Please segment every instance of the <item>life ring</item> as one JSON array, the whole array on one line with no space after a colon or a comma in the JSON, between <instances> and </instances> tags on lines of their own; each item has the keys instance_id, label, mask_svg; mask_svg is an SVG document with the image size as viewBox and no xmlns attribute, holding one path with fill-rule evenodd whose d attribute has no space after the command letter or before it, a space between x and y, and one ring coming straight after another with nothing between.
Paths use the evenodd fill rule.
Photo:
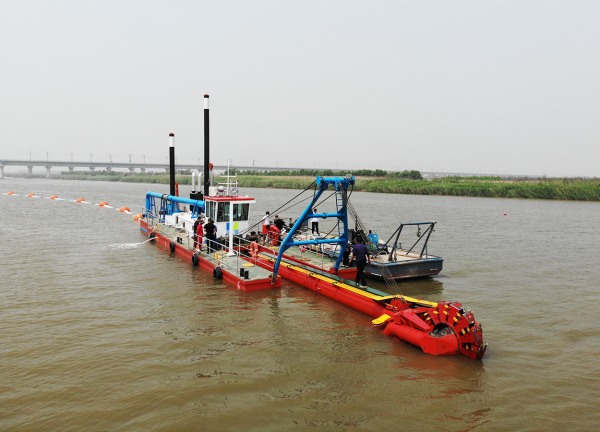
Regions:
<instances>
[{"instance_id":1,"label":"life ring","mask_svg":"<svg viewBox=\"0 0 600 432\"><path fill-rule=\"evenodd\" d=\"M249 249L250 254L252 258L257 258L259 249L258 245L256 241L252 241L254 242L251 242Z\"/></svg>"},{"instance_id":2,"label":"life ring","mask_svg":"<svg viewBox=\"0 0 600 432\"><path fill-rule=\"evenodd\" d=\"M191 261L192 259L192 264L193 266L197 266L198 264L198 254L196 253L195 252L192 256Z\"/></svg>"},{"instance_id":3,"label":"life ring","mask_svg":"<svg viewBox=\"0 0 600 432\"><path fill-rule=\"evenodd\" d=\"M222 279L222 275L223 276L221 268L218 266L213 269L213 278L216 279Z\"/></svg>"},{"instance_id":4,"label":"life ring","mask_svg":"<svg viewBox=\"0 0 600 432\"><path fill-rule=\"evenodd\" d=\"M173 252L175 251L175 242L171 241L170 244L170 251Z\"/></svg>"}]
</instances>

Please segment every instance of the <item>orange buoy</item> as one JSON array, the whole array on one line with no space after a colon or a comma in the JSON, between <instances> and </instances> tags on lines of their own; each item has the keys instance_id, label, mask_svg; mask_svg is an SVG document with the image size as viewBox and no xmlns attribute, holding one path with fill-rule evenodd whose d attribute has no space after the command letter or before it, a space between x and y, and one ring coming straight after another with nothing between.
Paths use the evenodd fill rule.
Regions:
<instances>
[{"instance_id":1,"label":"orange buoy","mask_svg":"<svg viewBox=\"0 0 600 432\"><path fill-rule=\"evenodd\" d=\"M30 193L26 196L29 197L33 197L36 195L34 193Z\"/></svg>"},{"instance_id":2,"label":"orange buoy","mask_svg":"<svg viewBox=\"0 0 600 432\"><path fill-rule=\"evenodd\" d=\"M51 195L50 198L52 200L56 199L57 198L59 197L56 195Z\"/></svg>"},{"instance_id":3,"label":"orange buoy","mask_svg":"<svg viewBox=\"0 0 600 432\"><path fill-rule=\"evenodd\" d=\"M77 203L80 203L85 202L85 199L83 198L78 198L74 201Z\"/></svg>"},{"instance_id":4,"label":"orange buoy","mask_svg":"<svg viewBox=\"0 0 600 432\"><path fill-rule=\"evenodd\" d=\"M143 217L142 214L136 214L134 217L134 221L138 221Z\"/></svg>"},{"instance_id":5,"label":"orange buoy","mask_svg":"<svg viewBox=\"0 0 600 432\"><path fill-rule=\"evenodd\" d=\"M98 206L103 207L108 205L108 202L104 201L103 201L99 203Z\"/></svg>"},{"instance_id":6,"label":"orange buoy","mask_svg":"<svg viewBox=\"0 0 600 432\"><path fill-rule=\"evenodd\" d=\"M10 191L6 194L9 195L14 195L14 192Z\"/></svg>"},{"instance_id":7,"label":"orange buoy","mask_svg":"<svg viewBox=\"0 0 600 432\"><path fill-rule=\"evenodd\" d=\"M130 212L130 209L128 207L124 206L120 208L119 211L120 212Z\"/></svg>"}]
</instances>

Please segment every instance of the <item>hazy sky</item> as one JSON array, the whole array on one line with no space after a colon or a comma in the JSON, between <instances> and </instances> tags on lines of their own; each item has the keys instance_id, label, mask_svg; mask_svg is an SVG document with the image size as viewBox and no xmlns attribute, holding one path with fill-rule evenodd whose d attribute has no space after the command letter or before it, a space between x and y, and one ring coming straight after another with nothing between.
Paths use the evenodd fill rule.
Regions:
<instances>
[{"instance_id":1,"label":"hazy sky","mask_svg":"<svg viewBox=\"0 0 600 432\"><path fill-rule=\"evenodd\" d=\"M437 171L498 174L600 177L600 1L508 1L400 1L346 1L54 0L0 0L0 159L59 159L128 161L164 162L168 153L168 133L175 132L177 162L203 163L203 93L211 94L211 161L216 164L286 166L311 168L368 169Z\"/></svg>"}]
</instances>

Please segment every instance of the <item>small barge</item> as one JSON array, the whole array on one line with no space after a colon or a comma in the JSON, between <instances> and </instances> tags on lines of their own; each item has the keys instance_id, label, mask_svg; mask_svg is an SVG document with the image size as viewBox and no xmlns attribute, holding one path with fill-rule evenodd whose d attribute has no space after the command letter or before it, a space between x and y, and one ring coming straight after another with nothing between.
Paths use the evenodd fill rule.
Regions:
<instances>
[{"instance_id":1,"label":"small barge","mask_svg":"<svg viewBox=\"0 0 600 432\"><path fill-rule=\"evenodd\" d=\"M372 263L368 263L365 268L366 276L374 279L385 280L385 272L389 274L395 280L429 277L439 274L443 267L443 258L429 254L428 249L429 240L434 230L436 222L419 222L401 223L394 233L384 242L379 242L377 234L368 234L366 238L372 255ZM410 227L415 230L416 239L408 248L401 246L406 236L402 237ZM381 270L382 265L386 267L386 271Z\"/></svg>"},{"instance_id":2,"label":"small barge","mask_svg":"<svg viewBox=\"0 0 600 432\"><path fill-rule=\"evenodd\" d=\"M435 226L436 222L411 222L409 223L401 223L387 241L381 242L377 233L357 227L349 231L349 241L353 242L358 235L365 240L371 259L364 269L365 276L371 279L384 281L388 278L399 280L430 277L439 274L443 267L443 258L428 253L428 243ZM308 252L324 255L335 261L339 255L340 247L336 245L332 246L309 247ZM414 228L410 234L416 234L416 239L407 249L402 246L408 236L406 235L409 228ZM316 238L316 236L308 235L301 235L300 238ZM360 219L356 216L357 225L361 224Z\"/></svg>"}]
</instances>

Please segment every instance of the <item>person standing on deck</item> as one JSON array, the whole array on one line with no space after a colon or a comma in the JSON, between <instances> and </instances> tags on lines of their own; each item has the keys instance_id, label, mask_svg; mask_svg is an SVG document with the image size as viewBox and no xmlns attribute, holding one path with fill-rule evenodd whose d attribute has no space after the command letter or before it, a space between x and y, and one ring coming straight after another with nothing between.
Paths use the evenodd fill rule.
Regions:
<instances>
[{"instance_id":1,"label":"person standing on deck","mask_svg":"<svg viewBox=\"0 0 600 432\"><path fill-rule=\"evenodd\" d=\"M262 230L263 242L267 241L268 232L270 224L270 213L268 210L263 217L262 220Z\"/></svg>"},{"instance_id":2,"label":"person standing on deck","mask_svg":"<svg viewBox=\"0 0 600 432\"><path fill-rule=\"evenodd\" d=\"M346 247L343 253L343 258L342 263L345 267L349 267L350 262L349 261L350 256L352 249L352 245L351 243L347 243Z\"/></svg>"},{"instance_id":3,"label":"person standing on deck","mask_svg":"<svg viewBox=\"0 0 600 432\"><path fill-rule=\"evenodd\" d=\"M274 222L274 223L280 231L283 230L285 223L278 215L275 215Z\"/></svg>"},{"instance_id":4,"label":"person standing on deck","mask_svg":"<svg viewBox=\"0 0 600 432\"><path fill-rule=\"evenodd\" d=\"M272 241L272 246L277 246L279 242L280 234L280 230L276 224L272 224L269 229L269 236Z\"/></svg>"},{"instance_id":5,"label":"person standing on deck","mask_svg":"<svg viewBox=\"0 0 600 432\"><path fill-rule=\"evenodd\" d=\"M199 216L193 224L192 235L194 243L194 249L197 249L197 228L200 222L201 218Z\"/></svg>"},{"instance_id":6,"label":"person standing on deck","mask_svg":"<svg viewBox=\"0 0 600 432\"><path fill-rule=\"evenodd\" d=\"M311 223L312 230L312 234L314 234L316 230L317 235L320 235L319 230L319 218L314 217L310 219ZM313 214L317 213L317 208L314 208L313 210Z\"/></svg>"},{"instance_id":7,"label":"person standing on deck","mask_svg":"<svg viewBox=\"0 0 600 432\"><path fill-rule=\"evenodd\" d=\"M204 220L200 218L196 220L197 224L195 232L195 240L194 245L195 249L202 250L203 239L204 231Z\"/></svg>"},{"instance_id":8,"label":"person standing on deck","mask_svg":"<svg viewBox=\"0 0 600 432\"><path fill-rule=\"evenodd\" d=\"M359 282L361 287L366 288L367 284L364 275L364 269L368 261L370 265L370 256L366 247L363 242L362 238L360 236L356 238L356 243L352 250L351 256L349 261L351 264L354 259L356 262L357 272L356 276L355 281L358 286Z\"/></svg>"},{"instance_id":9,"label":"person standing on deck","mask_svg":"<svg viewBox=\"0 0 600 432\"><path fill-rule=\"evenodd\" d=\"M213 222L209 217L208 222L208 223L204 225L204 230L206 235L207 241L207 248L209 253L213 251L216 247L215 243L216 239L216 227Z\"/></svg>"}]
</instances>

